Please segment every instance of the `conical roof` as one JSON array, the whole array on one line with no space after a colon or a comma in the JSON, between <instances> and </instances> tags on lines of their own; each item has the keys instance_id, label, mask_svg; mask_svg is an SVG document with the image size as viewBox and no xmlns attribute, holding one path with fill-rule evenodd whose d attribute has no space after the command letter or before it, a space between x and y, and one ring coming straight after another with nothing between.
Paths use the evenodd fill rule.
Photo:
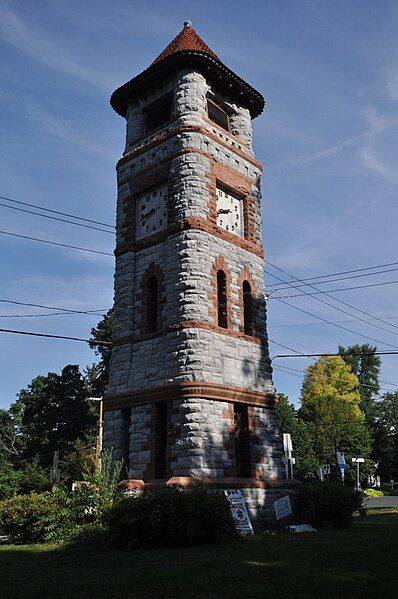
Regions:
<instances>
[{"instance_id":1,"label":"conical roof","mask_svg":"<svg viewBox=\"0 0 398 599\"><path fill-rule=\"evenodd\" d=\"M193 28L190 21L184 21L184 27L168 45L157 57L152 64L155 64L172 54L185 51L194 51L203 53L215 58L219 58L216 55L196 32Z\"/></svg>"},{"instance_id":2,"label":"conical roof","mask_svg":"<svg viewBox=\"0 0 398 599\"><path fill-rule=\"evenodd\" d=\"M156 85L165 74L177 66L189 65L197 69L210 79L214 78L218 86L224 86L230 96L235 98L250 110L252 118L258 116L264 108L264 99L261 94L227 67L193 29L190 21L186 21L182 30L157 57L148 68L114 91L111 97L111 105L116 112L122 116L126 116L127 107L129 102L136 101L140 92L149 86Z\"/></svg>"}]
</instances>

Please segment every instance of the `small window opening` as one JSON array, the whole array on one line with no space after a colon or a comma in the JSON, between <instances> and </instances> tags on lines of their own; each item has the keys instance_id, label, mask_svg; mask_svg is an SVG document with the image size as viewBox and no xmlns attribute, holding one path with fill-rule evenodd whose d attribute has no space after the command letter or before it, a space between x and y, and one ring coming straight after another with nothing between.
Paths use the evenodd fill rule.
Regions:
<instances>
[{"instance_id":1,"label":"small window opening","mask_svg":"<svg viewBox=\"0 0 398 599\"><path fill-rule=\"evenodd\" d=\"M149 133L154 130L159 128L163 125L170 121L172 113L172 103L173 99L172 96L168 96L164 98L151 107L147 108L145 111L146 116L145 133Z\"/></svg>"},{"instance_id":2,"label":"small window opening","mask_svg":"<svg viewBox=\"0 0 398 599\"><path fill-rule=\"evenodd\" d=\"M147 287L147 318L146 327L148 333L156 332L158 328L158 281L155 276L151 276L148 280Z\"/></svg>"},{"instance_id":3,"label":"small window opening","mask_svg":"<svg viewBox=\"0 0 398 599\"><path fill-rule=\"evenodd\" d=\"M226 111L224 110L217 104L208 98L207 103L207 110L209 119L224 129L229 132L230 129L229 124L229 117Z\"/></svg>"},{"instance_id":4,"label":"small window opening","mask_svg":"<svg viewBox=\"0 0 398 599\"><path fill-rule=\"evenodd\" d=\"M244 330L245 335L253 335L253 302L251 288L249 281L243 281L243 310Z\"/></svg>"},{"instance_id":5,"label":"small window opening","mask_svg":"<svg viewBox=\"0 0 398 599\"><path fill-rule=\"evenodd\" d=\"M224 328L228 328L227 317L227 304L226 281L226 276L223 270L219 270L217 273L217 297L218 319L218 326Z\"/></svg>"},{"instance_id":6,"label":"small window opening","mask_svg":"<svg viewBox=\"0 0 398 599\"><path fill-rule=\"evenodd\" d=\"M159 402L155 404L155 438L154 449L155 453L154 458L154 475L156 479L161 479L166 477L167 463L167 421L168 417L167 402Z\"/></svg>"},{"instance_id":7,"label":"small window opening","mask_svg":"<svg viewBox=\"0 0 398 599\"><path fill-rule=\"evenodd\" d=\"M236 477L249 478L251 477L250 441L250 436L248 420L248 406L240 403L234 403L234 425L235 449Z\"/></svg>"}]
</instances>

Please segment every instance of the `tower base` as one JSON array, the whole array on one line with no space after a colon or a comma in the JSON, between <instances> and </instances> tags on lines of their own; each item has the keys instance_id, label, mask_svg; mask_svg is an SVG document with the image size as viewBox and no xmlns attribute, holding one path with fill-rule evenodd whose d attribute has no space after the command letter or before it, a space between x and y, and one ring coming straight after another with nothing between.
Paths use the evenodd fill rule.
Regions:
<instances>
[{"instance_id":1,"label":"tower base","mask_svg":"<svg viewBox=\"0 0 398 599\"><path fill-rule=\"evenodd\" d=\"M136 493L142 494L146 491L165 486L177 486L187 489L194 485L202 485L216 489L240 489L243 495L251 520L257 523L270 524L275 524L275 517L274 502L287 495L295 497L300 486L300 482L293 479L277 479L261 481L249 478L240 478L228 477L220 478L198 477L186 477L173 477L168 480L153 480L145 482L139 479L131 480L124 480L119 483L119 488L130 494Z\"/></svg>"}]
</instances>

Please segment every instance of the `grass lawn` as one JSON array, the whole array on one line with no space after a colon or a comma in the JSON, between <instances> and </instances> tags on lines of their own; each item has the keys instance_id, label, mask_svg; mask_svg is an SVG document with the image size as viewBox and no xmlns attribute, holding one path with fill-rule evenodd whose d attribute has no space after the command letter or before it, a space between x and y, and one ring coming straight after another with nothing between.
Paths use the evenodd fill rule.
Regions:
<instances>
[{"instance_id":1,"label":"grass lawn","mask_svg":"<svg viewBox=\"0 0 398 599\"><path fill-rule=\"evenodd\" d=\"M398 509L371 510L365 520L356 520L351 529L302 534L259 535L251 538L234 540L223 545L210 545L178 550L124 552L97 548L70 548L50 546L0 546L0 597L5 599L54 598L88 599L139 598L204 598L309 598L398 597Z\"/></svg>"}]
</instances>

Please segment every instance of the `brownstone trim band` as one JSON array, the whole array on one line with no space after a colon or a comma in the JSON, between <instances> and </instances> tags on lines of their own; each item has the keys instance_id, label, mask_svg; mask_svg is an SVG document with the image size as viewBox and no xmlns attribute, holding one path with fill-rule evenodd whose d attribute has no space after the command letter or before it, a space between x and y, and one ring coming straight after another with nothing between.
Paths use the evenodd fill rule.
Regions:
<instances>
[{"instance_id":1,"label":"brownstone trim band","mask_svg":"<svg viewBox=\"0 0 398 599\"><path fill-rule=\"evenodd\" d=\"M127 344L132 344L141 342L156 338L156 337L166 335L176 330L197 329L207 330L213 332L229 336L259 345L261 344L265 344L265 340L257 337L250 336L230 328L226 329L213 324L202 321L191 320L187 320L181 322L169 325L169 326L159 330L155 333L143 334L135 336L130 335L113 340L113 346L117 346Z\"/></svg>"},{"instance_id":2,"label":"brownstone trim band","mask_svg":"<svg viewBox=\"0 0 398 599\"><path fill-rule=\"evenodd\" d=\"M255 255L262 258L264 257L264 252L262 247L256 243L240 237L222 229L205 219L196 217L190 217L179 220L158 233L146 238L129 242L118 246L114 252L117 257L131 251L138 251L157 244L165 240L172 234L186 230L198 230L203 231L230 243Z\"/></svg>"},{"instance_id":3,"label":"brownstone trim band","mask_svg":"<svg viewBox=\"0 0 398 599\"><path fill-rule=\"evenodd\" d=\"M168 480L158 481L149 481L145 482L138 479L121 481L118 486L128 491L143 491L147 488L154 488L164 486L177 486L187 488L193 485L201 484L205 486L220 488L230 488L271 489L275 488L280 489L298 489L301 485L300 481L293 479L278 479L264 478L260 480L249 478L225 477L220 478L200 477L173 477Z\"/></svg>"},{"instance_id":4,"label":"brownstone trim band","mask_svg":"<svg viewBox=\"0 0 398 599\"><path fill-rule=\"evenodd\" d=\"M206 128L200 125L180 125L162 134L160 134L146 143L127 153L117 162L116 168L127 162L133 158L135 158L164 142L176 135L182 133L199 133L215 141L230 151L232 151L245 160L257 168L261 171L263 170L262 164L255 159L249 154L239 149L236 144L229 144L221 138L210 131ZM239 140L239 144L245 145ZM240 138L236 138L232 141L238 140Z\"/></svg>"},{"instance_id":5,"label":"brownstone trim band","mask_svg":"<svg viewBox=\"0 0 398 599\"><path fill-rule=\"evenodd\" d=\"M112 396L106 396L104 399L105 410L110 410L152 403L152 402L176 400L190 398L194 397L220 401L237 403L239 402L259 407L272 408L276 407L278 402L278 397L275 393L269 392L260 392L247 389L227 386L218 384L202 382L180 381L180 382L161 387L157 387L149 390L143 390Z\"/></svg>"}]
</instances>

